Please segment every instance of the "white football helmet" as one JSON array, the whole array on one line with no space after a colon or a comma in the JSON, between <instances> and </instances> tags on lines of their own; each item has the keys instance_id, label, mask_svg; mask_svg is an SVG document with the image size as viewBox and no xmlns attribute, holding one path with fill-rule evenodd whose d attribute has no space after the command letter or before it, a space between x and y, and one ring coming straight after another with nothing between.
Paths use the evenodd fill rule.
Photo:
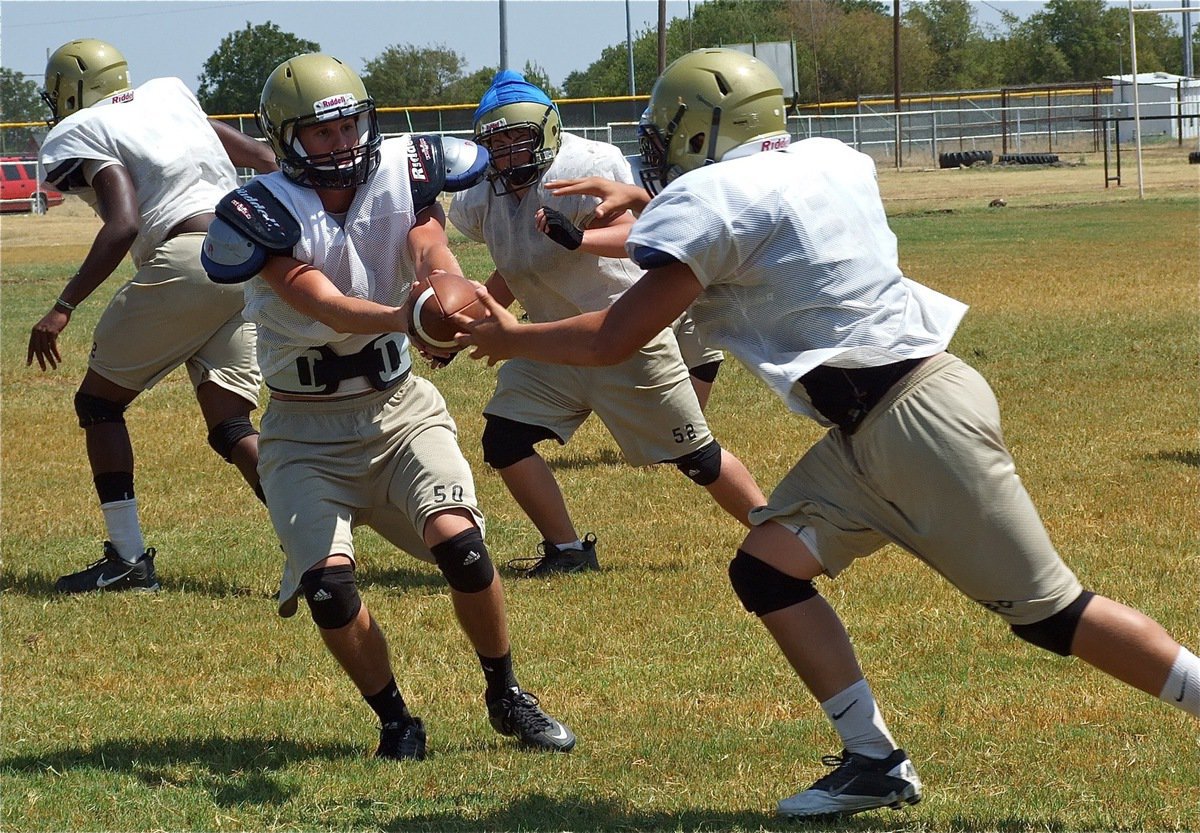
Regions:
<instances>
[{"instance_id":1,"label":"white football helmet","mask_svg":"<svg viewBox=\"0 0 1200 833\"><path fill-rule=\"evenodd\" d=\"M668 66L654 86L638 130L643 165L640 177L652 195L683 173L721 160L787 147L790 140L786 127L786 114L781 82L767 65L752 56L732 49L699 49L681 57Z\"/></svg>"},{"instance_id":2,"label":"white football helmet","mask_svg":"<svg viewBox=\"0 0 1200 833\"><path fill-rule=\"evenodd\" d=\"M382 137L378 128L375 105L358 75L337 58L321 53L308 53L284 61L271 74L264 85L256 118L259 126L273 150L283 173L299 185L315 188L352 188L364 183L379 162ZM309 154L297 138L297 128L307 125L347 118L357 118L359 143L347 150L317 155Z\"/></svg>"}]
</instances>

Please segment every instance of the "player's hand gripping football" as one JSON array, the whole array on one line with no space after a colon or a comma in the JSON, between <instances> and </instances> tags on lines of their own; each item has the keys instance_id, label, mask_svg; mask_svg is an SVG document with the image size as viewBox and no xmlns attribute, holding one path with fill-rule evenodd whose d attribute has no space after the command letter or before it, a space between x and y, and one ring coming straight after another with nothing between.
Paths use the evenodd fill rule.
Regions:
<instances>
[{"instance_id":1,"label":"player's hand gripping football","mask_svg":"<svg viewBox=\"0 0 1200 833\"><path fill-rule=\"evenodd\" d=\"M428 364L430 368L436 370L445 367L454 359L458 351L450 351L437 348L424 342L417 333L413 332L410 325L408 334L410 343L415 347L418 353ZM413 284L411 291L412 296L419 295L426 287L425 283L418 279ZM437 274L445 271L436 269L430 274Z\"/></svg>"},{"instance_id":2,"label":"player's hand gripping football","mask_svg":"<svg viewBox=\"0 0 1200 833\"><path fill-rule=\"evenodd\" d=\"M486 309L487 316L473 320L461 313L450 318L461 330L455 341L463 347L473 347L470 358L477 360L486 359L489 366L494 366L498 361L514 357L521 324L518 319L490 295L481 284L476 290L476 294Z\"/></svg>"}]
</instances>

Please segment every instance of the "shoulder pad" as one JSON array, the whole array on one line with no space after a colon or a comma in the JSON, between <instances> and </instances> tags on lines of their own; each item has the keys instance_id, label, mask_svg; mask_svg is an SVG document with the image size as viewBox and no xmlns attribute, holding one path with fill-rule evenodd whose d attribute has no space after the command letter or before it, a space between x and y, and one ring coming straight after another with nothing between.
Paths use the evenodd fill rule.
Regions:
<instances>
[{"instance_id":1,"label":"shoulder pad","mask_svg":"<svg viewBox=\"0 0 1200 833\"><path fill-rule=\"evenodd\" d=\"M441 138L445 163L446 179L444 190L451 192L466 190L474 185L483 178L490 160L486 149L473 141L447 136Z\"/></svg>"},{"instance_id":2,"label":"shoulder pad","mask_svg":"<svg viewBox=\"0 0 1200 833\"><path fill-rule=\"evenodd\" d=\"M259 272L266 261L269 253L266 248L251 239L218 216L211 222L201 249L201 263L211 281L222 284L233 284L247 281Z\"/></svg>"},{"instance_id":3,"label":"shoulder pad","mask_svg":"<svg viewBox=\"0 0 1200 833\"><path fill-rule=\"evenodd\" d=\"M412 135L410 139L409 147L407 151L407 162L411 193L415 212L419 213L434 203L443 189L446 177L443 149L440 137L429 135Z\"/></svg>"},{"instance_id":4,"label":"shoulder pad","mask_svg":"<svg viewBox=\"0 0 1200 833\"><path fill-rule=\"evenodd\" d=\"M468 189L481 179L486 171L489 159L487 151L475 142L454 137L434 135L413 135L408 156L409 178L415 210L419 212L433 203L441 192L455 192Z\"/></svg>"},{"instance_id":5,"label":"shoulder pad","mask_svg":"<svg viewBox=\"0 0 1200 833\"><path fill-rule=\"evenodd\" d=\"M219 201L215 210L217 217L271 254L290 255L293 248L300 238L300 227L298 222L264 184L255 180L232 191Z\"/></svg>"}]
</instances>

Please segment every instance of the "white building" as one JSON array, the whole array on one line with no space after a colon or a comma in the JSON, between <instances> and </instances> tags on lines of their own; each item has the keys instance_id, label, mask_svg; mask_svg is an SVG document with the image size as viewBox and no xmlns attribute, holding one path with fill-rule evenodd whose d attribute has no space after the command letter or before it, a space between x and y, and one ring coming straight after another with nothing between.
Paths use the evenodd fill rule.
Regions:
<instances>
[{"instance_id":1,"label":"white building","mask_svg":"<svg viewBox=\"0 0 1200 833\"><path fill-rule=\"evenodd\" d=\"M1143 119L1141 129L1143 140L1152 137L1189 140L1200 137L1200 78L1191 78L1163 72L1138 73L1137 80L1137 94ZM1132 75L1105 76L1112 84L1113 107L1111 115L1125 117L1133 116L1134 79ZM1119 142L1133 142L1135 135L1134 121L1118 122Z\"/></svg>"}]
</instances>

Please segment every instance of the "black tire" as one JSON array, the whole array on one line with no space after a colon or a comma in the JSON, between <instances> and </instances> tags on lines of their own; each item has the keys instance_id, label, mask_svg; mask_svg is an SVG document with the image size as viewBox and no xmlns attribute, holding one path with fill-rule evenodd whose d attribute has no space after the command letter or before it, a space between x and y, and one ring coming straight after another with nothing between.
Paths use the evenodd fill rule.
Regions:
<instances>
[{"instance_id":1,"label":"black tire","mask_svg":"<svg viewBox=\"0 0 1200 833\"><path fill-rule=\"evenodd\" d=\"M968 167L977 163L991 164L994 153L990 150L969 150L967 151L948 152L939 154L939 168L943 169L961 167Z\"/></svg>"},{"instance_id":2,"label":"black tire","mask_svg":"<svg viewBox=\"0 0 1200 833\"><path fill-rule=\"evenodd\" d=\"M1200 164L1200 151L1193 151L1189 153L1188 160L1189 164Z\"/></svg>"},{"instance_id":3,"label":"black tire","mask_svg":"<svg viewBox=\"0 0 1200 833\"><path fill-rule=\"evenodd\" d=\"M1000 164L1033 165L1047 165L1057 163L1060 158L1055 154L1004 154L999 157Z\"/></svg>"},{"instance_id":4,"label":"black tire","mask_svg":"<svg viewBox=\"0 0 1200 833\"><path fill-rule=\"evenodd\" d=\"M31 213L38 215L45 215L48 209L48 202L46 194L39 192L34 195L31 201Z\"/></svg>"}]
</instances>

